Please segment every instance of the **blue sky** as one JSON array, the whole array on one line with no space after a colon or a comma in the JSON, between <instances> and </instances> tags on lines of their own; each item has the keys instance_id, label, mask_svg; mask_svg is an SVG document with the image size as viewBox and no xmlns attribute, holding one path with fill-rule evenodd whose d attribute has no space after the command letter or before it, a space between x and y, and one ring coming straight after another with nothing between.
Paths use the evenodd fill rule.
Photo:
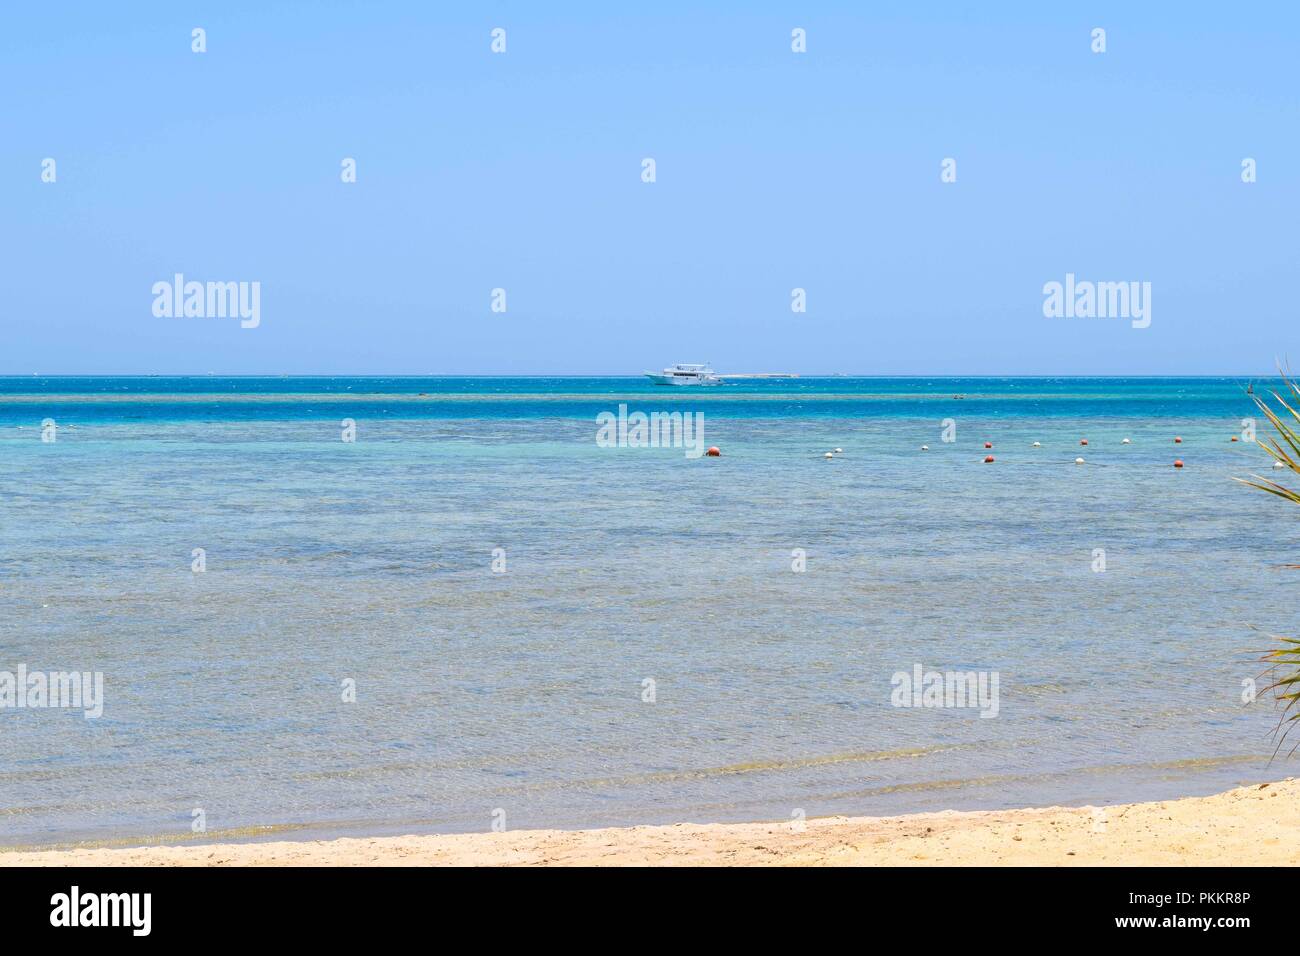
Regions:
<instances>
[{"instance_id":1,"label":"blue sky","mask_svg":"<svg viewBox=\"0 0 1300 956\"><path fill-rule=\"evenodd\" d=\"M711 361L719 370L898 374L1260 374L1287 354L1299 363L1300 185L1299 15L1293 5L1078 3L998 4L732 3L704 13L687 3L97 3L8 5L0 16L0 277L4 286L0 373L634 373L678 361ZM193 280L261 282L261 324L154 317L151 285L178 272ZM1152 282L1151 322L1044 318L1042 285L1070 272L1085 280ZM807 30L807 54L790 52L792 28ZM191 53L191 28L207 30L207 53ZM358 182L340 182L342 158L356 158ZM940 183L940 162L957 159L957 183ZM491 289L506 288L508 312L490 311ZM1258 182L1241 183L1242 158L1257 160ZM490 52L492 28L506 29L507 53ZM790 311L794 287L807 289L807 313ZM40 182L43 158L57 160L57 182ZM1090 51L1092 28L1106 29L1107 52ZM641 182L642 158L655 159L657 182Z\"/></svg>"}]
</instances>

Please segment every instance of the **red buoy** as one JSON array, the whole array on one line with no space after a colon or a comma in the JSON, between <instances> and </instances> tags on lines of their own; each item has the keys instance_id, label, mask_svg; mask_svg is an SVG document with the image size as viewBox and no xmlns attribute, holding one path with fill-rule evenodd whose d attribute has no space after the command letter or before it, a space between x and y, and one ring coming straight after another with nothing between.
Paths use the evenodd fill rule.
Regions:
<instances>
[{"instance_id":1,"label":"red buoy","mask_svg":"<svg viewBox=\"0 0 1300 956\"><path fill-rule=\"evenodd\" d=\"M991 443L986 441L984 444L985 449L989 449L993 448Z\"/></svg>"},{"instance_id":2,"label":"red buoy","mask_svg":"<svg viewBox=\"0 0 1300 956\"><path fill-rule=\"evenodd\" d=\"M993 463L995 460L993 455L989 455L984 458L984 463Z\"/></svg>"},{"instance_id":3,"label":"red buoy","mask_svg":"<svg viewBox=\"0 0 1300 956\"><path fill-rule=\"evenodd\" d=\"M1232 436L1230 439L1231 442L1235 442L1239 440L1237 436Z\"/></svg>"},{"instance_id":4,"label":"red buoy","mask_svg":"<svg viewBox=\"0 0 1300 956\"><path fill-rule=\"evenodd\" d=\"M1173 438L1175 443L1181 443L1182 441L1181 437L1177 437Z\"/></svg>"},{"instance_id":5,"label":"red buoy","mask_svg":"<svg viewBox=\"0 0 1300 956\"><path fill-rule=\"evenodd\" d=\"M1080 445L1085 446L1089 445L1087 439L1081 439L1080 444Z\"/></svg>"},{"instance_id":6,"label":"red buoy","mask_svg":"<svg viewBox=\"0 0 1300 956\"><path fill-rule=\"evenodd\" d=\"M1180 468L1184 467L1183 461L1181 459L1177 459L1174 463L1174 468Z\"/></svg>"},{"instance_id":7,"label":"red buoy","mask_svg":"<svg viewBox=\"0 0 1300 956\"><path fill-rule=\"evenodd\" d=\"M716 446L711 446L706 450L706 455L712 457L719 457L721 453L720 454L720 449Z\"/></svg>"}]
</instances>

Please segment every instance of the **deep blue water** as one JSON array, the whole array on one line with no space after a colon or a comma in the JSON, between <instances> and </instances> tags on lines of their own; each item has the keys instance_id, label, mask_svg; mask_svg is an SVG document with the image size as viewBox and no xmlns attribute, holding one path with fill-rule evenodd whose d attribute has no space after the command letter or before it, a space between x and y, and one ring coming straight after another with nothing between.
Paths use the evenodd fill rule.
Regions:
<instances>
[{"instance_id":1,"label":"deep blue water","mask_svg":"<svg viewBox=\"0 0 1300 956\"><path fill-rule=\"evenodd\" d=\"M732 417L913 417L954 411L992 418L1032 417L1129 418L1183 416L1229 418L1250 407L1244 379L1202 378L807 378L733 381L717 387L665 389L642 377L574 378L516 377L393 378L269 377L0 377L0 421L22 423L35 400L44 415L72 416L90 422L292 419L379 414L409 418L529 418L559 416L590 417L609 406L612 396L643 396L678 408L682 402Z\"/></svg>"}]
</instances>

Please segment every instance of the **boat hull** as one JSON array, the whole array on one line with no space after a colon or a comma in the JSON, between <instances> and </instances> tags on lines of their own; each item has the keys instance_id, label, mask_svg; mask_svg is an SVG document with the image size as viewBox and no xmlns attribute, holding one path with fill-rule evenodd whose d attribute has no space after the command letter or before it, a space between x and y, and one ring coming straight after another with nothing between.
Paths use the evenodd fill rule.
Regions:
<instances>
[{"instance_id":1,"label":"boat hull","mask_svg":"<svg viewBox=\"0 0 1300 956\"><path fill-rule=\"evenodd\" d=\"M686 376L673 376L651 373L645 373L647 378L658 385L677 386L692 386L715 385L721 383L716 379L710 379L702 377Z\"/></svg>"}]
</instances>

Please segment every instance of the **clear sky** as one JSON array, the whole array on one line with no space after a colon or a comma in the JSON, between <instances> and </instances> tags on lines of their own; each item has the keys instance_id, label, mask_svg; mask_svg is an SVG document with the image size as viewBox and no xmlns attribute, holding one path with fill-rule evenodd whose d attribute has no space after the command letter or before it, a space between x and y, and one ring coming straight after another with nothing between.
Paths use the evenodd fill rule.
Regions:
<instances>
[{"instance_id":1,"label":"clear sky","mask_svg":"<svg viewBox=\"0 0 1300 956\"><path fill-rule=\"evenodd\" d=\"M1287 355L1300 364L1300 55L1300 6L1290 3L830 3L632 4L489 2L96 2L6 4L0 18L0 373L635 373L674 362L711 362L719 371L890 374L1259 374ZM1042 285L1069 274L1095 281L1150 281L1151 326L1137 330L1125 319L1044 318ZM261 282L260 326L244 330L236 319L156 318L151 287L180 271L188 280ZM206 29L207 53L192 53L192 28ZM791 52L793 28L806 29L807 53ZM957 182L940 182L942 160L956 159ZM793 288L806 288L807 312L791 312ZM341 182L343 158L357 160L357 182ZM1245 157L1257 160L1257 183L1241 182ZM490 310L492 289L505 288L507 312ZM495 27L506 29L506 53L490 50ZM1106 29L1106 53L1091 51L1095 27ZM55 159L56 182L42 182L43 159ZM641 181L645 157L655 159L656 182Z\"/></svg>"}]
</instances>

